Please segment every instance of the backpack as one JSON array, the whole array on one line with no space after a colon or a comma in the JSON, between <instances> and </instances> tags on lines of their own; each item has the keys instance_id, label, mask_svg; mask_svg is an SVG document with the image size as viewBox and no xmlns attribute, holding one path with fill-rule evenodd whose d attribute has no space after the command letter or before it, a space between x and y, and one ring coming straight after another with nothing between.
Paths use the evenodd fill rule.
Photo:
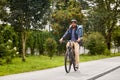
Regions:
<instances>
[{"instance_id":1,"label":"backpack","mask_svg":"<svg viewBox=\"0 0 120 80\"><path fill-rule=\"evenodd\" d=\"M83 37L83 25L76 25L78 26L77 31L79 30L80 31L79 35L80 33L80 37Z\"/></svg>"},{"instance_id":2,"label":"backpack","mask_svg":"<svg viewBox=\"0 0 120 80\"><path fill-rule=\"evenodd\" d=\"M82 40L83 34L83 25L78 25L78 29L76 29L80 31L79 35L80 33L81 41L79 43L80 46L83 46L83 38Z\"/></svg>"}]
</instances>

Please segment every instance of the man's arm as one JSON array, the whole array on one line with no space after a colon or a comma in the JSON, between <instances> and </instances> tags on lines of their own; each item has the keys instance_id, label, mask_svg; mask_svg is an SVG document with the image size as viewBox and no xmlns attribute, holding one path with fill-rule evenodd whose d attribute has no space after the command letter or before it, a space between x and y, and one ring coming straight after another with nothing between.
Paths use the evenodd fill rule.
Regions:
<instances>
[{"instance_id":1,"label":"man's arm","mask_svg":"<svg viewBox=\"0 0 120 80\"><path fill-rule=\"evenodd\" d=\"M65 39L68 35L69 31L70 30L72 25L71 24L65 33L59 41L62 42L64 38Z\"/></svg>"},{"instance_id":2,"label":"man's arm","mask_svg":"<svg viewBox=\"0 0 120 80\"><path fill-rule=\"evenodd\" d=\"M69 29L68 29L59 41L62 42L63 40L64 39L65 39L68 34Z\"/></svg>"},{"instance_id":3,"label":"man's arm","mask_svg":"<svg viewBox=\"0 0 120 80\"><path fill-rule=\"evenodd\" d=\"M69 28L62 37L64 40L67 36L69 31Z\"/></svg>"}]
</instances>

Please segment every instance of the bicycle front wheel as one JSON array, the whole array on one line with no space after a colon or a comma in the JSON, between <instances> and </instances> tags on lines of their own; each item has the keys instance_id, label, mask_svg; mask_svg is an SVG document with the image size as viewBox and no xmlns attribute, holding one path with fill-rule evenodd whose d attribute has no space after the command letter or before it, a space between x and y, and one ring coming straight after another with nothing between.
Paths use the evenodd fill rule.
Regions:
<instances>
[{"instance_id":1,"label":"bicycle front wheel","mask_svg":"<svg viewBox=\"0 0 120 80\"><path fill-rule=\"evenodd\" d=\"M70 58L68 50L65 55L65 70L68 74L70 72L72 63L72 62Z\"/></svg>"}]
</instances>

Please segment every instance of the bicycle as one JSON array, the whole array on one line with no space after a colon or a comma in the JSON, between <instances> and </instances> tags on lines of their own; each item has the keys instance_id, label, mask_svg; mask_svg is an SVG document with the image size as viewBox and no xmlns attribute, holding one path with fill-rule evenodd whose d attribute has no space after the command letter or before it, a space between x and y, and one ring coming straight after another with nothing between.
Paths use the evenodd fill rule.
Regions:
<instances>
[{"instance_id":1,"label":"bicycle","mask_svg":"<svg viewBox=\"0 0 120 80\"><path fill-rule=\"evenodd\" d=\"M69 42L69 46L68 46L66 51L64 63L65 67L65 70L68 74L70 72L71 68L72 64L75 72L76 71L79 69L75 67L76 63L75 65L75 57L74 48L71 44L72 41L70 40L66 42L65 43Z\"/></svg>"}]
</instances>

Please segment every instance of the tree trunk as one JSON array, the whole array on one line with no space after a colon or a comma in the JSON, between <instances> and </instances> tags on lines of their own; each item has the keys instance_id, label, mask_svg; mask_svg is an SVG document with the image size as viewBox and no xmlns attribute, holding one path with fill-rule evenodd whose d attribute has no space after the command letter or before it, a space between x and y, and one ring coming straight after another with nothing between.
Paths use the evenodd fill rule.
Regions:
<instances>
[{"instance_id":1,"label":"tree trunk","mask_svg":"<svg viewBox=\"0 0 120 80\"><path fill-rule=\"evenodd\" d=\"M114 27L116 23L114 20L113 23L112 23L110 28L108 30L108 34L106 36L106 41L108 50L110 51L111 47L111 36L114 29Z\"/></svg>"},{"instance_id":2,"label":"tree trunk","mask_svg":"<svg viewBox=\"0 0 120 80\"><path fill-rule=\"evenodd\" d=\"M108 50L110 51L111 48L111 41L110 40L107 42L107 48L108 48ZM109 38L110 39L110 38Z\"/></svg>"},{"instance_id":3,"label":"tree trunk","mask_svg":"<svg viewBox=\"0 0 120 80\"><path fill-rule=\"evenodd\" d=\"M31 55L34 55L34 48L31 48Z\"/></svg>"},{"instance_id":4,"label":"tree trunk","mask_svg":"<svg viewBox=\"0 0 120 80\"><path fill-rule=\"evenodd\" d=\"M111 34L110 34L106 36L106 41L107 47L110 53L111 45Z\"/></svg>"},{"instance_id":5,"label":"tree trunk","mask_svg":"<svg viewBox=\"0 0 120 80\"><path fill-rule=\"evenodd\" d=\"M26 44L26 34L24 30L21 34L22 34L21 38L22 36L22 61L25 62L26 61L25 56L25 54L26 50L25 52Z\"/></svg>"}]
</instances>

